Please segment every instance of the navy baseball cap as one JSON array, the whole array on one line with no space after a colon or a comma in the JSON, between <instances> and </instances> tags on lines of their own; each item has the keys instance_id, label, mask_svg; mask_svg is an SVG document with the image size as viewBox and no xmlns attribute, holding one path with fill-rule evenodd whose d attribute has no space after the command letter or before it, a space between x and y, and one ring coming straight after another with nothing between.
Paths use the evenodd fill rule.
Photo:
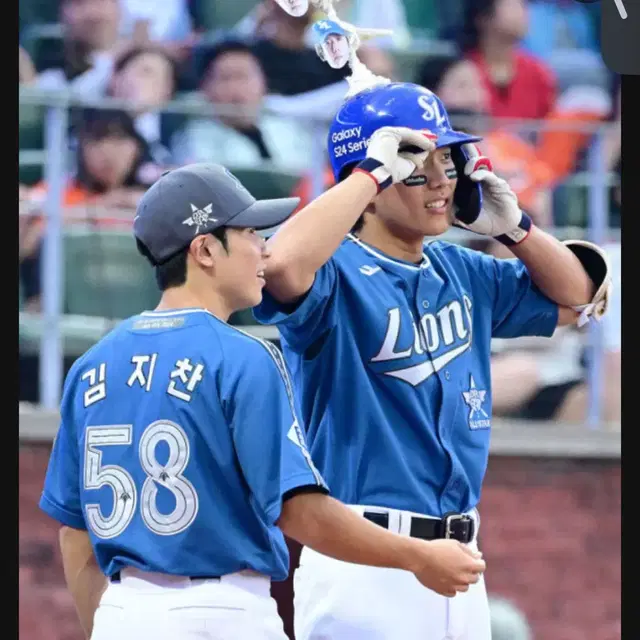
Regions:
<instances>
[{"instance_id":1,"label":"navy baseball cap","mask_svg":"<svg viewBox=\"0 0 640 640\"><path fill-rule=\"evenodd\" d=\"M166 172L146 191L138 205L133 225L134 236L145 246L155 262L161 264L186 247L196 236L209 233L220 227L268 229L278 226L292 214L300 202L300 198L286 198L266 200L256 200L232 173L222 165L211 163L197 163Z\"/></svg>"}]
</instances>

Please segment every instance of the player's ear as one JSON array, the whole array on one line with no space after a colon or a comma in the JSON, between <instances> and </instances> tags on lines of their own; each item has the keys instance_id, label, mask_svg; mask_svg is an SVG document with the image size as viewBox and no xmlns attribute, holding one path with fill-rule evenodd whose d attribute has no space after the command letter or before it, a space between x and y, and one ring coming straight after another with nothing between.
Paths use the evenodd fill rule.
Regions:
<instances>
[{"instance_id":1,"label":"player's ear","mask_svg":"<svg viewBox=\"0 0 640 640\"><path fill-rule=\"evenodd\" d=\"M216 255L214 238L209 235L200 235L193 239L190 245L190 252L197 263L206 268L212 268L214 265Z\"/></svg>"}]
</instances>

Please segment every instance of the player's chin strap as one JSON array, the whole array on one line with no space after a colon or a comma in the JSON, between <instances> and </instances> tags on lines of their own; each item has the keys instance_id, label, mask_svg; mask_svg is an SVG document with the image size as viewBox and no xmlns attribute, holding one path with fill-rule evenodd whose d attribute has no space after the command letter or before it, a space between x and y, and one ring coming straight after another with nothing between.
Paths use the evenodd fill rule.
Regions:
<instances>
[{"instance_id":1,"label":"player's chin strap","mask_svg":"<svg viewBox=\"0 0 640 640\"><path fill-rule=\"evenodd\" d=\"M598 322L607 311L612 290L611 270L608 258L604 250L591 242L579 240L568 240L563 242L574 254L579 260L596 287L595 294L589 303L574 307L575 312L580 313L577 323L578 327L583 327L592 319Z\"/></svg>"}]
</instances>

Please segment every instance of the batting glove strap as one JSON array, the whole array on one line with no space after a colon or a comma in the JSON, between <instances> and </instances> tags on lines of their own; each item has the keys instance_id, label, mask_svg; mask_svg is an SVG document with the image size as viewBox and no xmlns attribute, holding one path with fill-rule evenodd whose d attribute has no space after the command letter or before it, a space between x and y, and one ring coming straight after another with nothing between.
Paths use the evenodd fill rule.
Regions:
<instances>
[{"instance_id":1,"label":"batting glove strap","mask_svg":"<svg viewBox=\"0 0 640 640\"><path fill-rule=\"evenodd\" d=\"M393 184L392 175L383 163L371 157L367 157L355 167L354 172L360 172L368 174L377 184L378 192L379 193Z\"/></svg>"},{"instance_id":2,"label":"batting glove strap","mask_svg":"<svg viewBox=\"0 0 640 640\"><path fill-rule=\"evenodd\" d=\"M517 227L507 233L496 236L496 239L507 246L513 246L519 244L527 238L532 228L532 219L525 213L523 212L519 223Z\"/></svg>"}]
</instances>

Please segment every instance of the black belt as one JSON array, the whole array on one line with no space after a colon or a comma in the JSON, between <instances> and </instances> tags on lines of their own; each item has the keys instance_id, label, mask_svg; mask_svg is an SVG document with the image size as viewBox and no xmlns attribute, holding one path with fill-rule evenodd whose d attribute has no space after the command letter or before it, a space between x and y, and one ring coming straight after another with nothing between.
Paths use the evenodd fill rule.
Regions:
<instances>
[{"instance_id":1,"label":"black belt","mask_svg":"<svg viewBox=\"0 0 640 640\"><path fill-rule=\"evenodd\" d=\"M185 577L192 581L205 580L219 580L221 576L213 576L206 575L202 576L187 576ZM121 582L121 572L116 570L110 577L110 581L117 583Z\"/></svg>"},{"instance_id":2,"label":"black belt","mask_svg":"<svg viewBox=\"0 0 640 640\"><path fill-rule=\"evenodd\" d=\"M469 543L473 539L475 531L475 522L471 517L465 514L450 513L439 519L433 519L416 516L408 516L404 514L400 517L411 517L410 531L409 536L425 540L446 539L450 538L463 543ZM368 520L387 529L389 528L389 515L385 513L380 513L365 511L363 516Z\"/></svg>"}]
</instances>

